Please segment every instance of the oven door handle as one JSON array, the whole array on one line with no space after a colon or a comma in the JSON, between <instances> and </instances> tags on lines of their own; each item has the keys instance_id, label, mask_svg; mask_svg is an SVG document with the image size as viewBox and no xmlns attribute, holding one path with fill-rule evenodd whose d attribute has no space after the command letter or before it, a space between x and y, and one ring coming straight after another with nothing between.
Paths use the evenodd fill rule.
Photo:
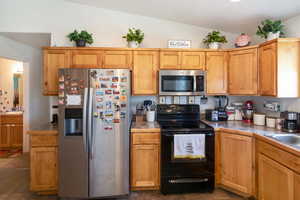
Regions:
<instances>
[{"instance_id":1,"label":"oven door handle","mask_svg":"<svg viewBox=\"0 0 300 200\"><path fill-rule=\"evenodd\" d=\"M171 137L175 136L177 134L167 134L163 133L162 136ZM214 136L214 134L203 134L206 136ZM187 134L185 135L190 135L188 134ZM200 132L200 134L201 134L201 133Z\"/></svg>"}]
</instances>

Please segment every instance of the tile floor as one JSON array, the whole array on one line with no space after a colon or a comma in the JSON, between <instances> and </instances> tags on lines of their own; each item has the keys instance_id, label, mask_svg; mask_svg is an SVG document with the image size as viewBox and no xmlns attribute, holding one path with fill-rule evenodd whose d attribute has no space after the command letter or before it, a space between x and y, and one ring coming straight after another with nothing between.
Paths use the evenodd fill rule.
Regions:
<instances>
[{"instance_id":1,"label":"tile floor","mask_svg":"<svg viewBox=\"0 0 300 200\"><path fill-rule=\"evenodd\" d=\"M55 200L60 199L55 196L39 196L34 194L29 191L29 158L28 154L26 154L16 158L0 159L0 200ZM162 195L158 192L135 192L131 193L128 199L131 200L242 200L243 198L233 194L220 189L216 189L213 193L194 194L172 195L168 195L166 196Z\"/></svg>"}]
</instances>

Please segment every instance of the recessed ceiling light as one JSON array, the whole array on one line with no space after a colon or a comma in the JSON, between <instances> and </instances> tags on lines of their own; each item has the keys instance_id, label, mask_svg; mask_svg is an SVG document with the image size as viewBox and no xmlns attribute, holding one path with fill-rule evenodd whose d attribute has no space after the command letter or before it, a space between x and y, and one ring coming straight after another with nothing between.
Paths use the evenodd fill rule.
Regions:
<instances>
[{"instance_id":1,"label":"recessed ceiling light","mask_svg":"<svg viewBox=\"0 0 300 200\"><path fill-rule=\"evenodd\" d=\"M240 2L240 0L229 0L232 2Z\"/></svg>"}]
</instances>

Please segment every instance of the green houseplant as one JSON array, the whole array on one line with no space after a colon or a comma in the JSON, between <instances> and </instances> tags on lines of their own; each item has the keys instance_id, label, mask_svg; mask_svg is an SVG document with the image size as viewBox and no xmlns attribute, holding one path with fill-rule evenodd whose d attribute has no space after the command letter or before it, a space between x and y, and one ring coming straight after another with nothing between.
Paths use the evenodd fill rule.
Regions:
<instances>
[{"instance_id":1,"label":"green houseplant","mask_svg":"<svg viewBox=\"0 0 300 200\"><path fill-rule=\"evenodd\" d=\"M258 26L258 31L257 29L256 35L260 36L260 37L265 39L270 40L274 39L279 38L279 37L284 35L283 30L284 25L282 24L281 20L279 20L273 21L269 19L267 19L263 21L262 20L261 25Z\"/></svg>"},{"instance_id":2,"label":"green houseplant","mask_svg":"<svg viewBox=\"0 0 300 200\"><path fill-rule=\"evenodd\" d=\"M209 33L208 34L203 40L203 43L207 45L208 45L209 48L213 49L217 49L219 48L221 43L227 43L226 37L223 35L218 31L213 31Z\"/></svg>"},{"instance_id":3,"label":"green houseplant","mask_svg":"<svg viewBox=\"0 0 300 200\"><path fill-rule=\"evenodd\" d=\"M87 31L83 30L79 33L77 30L73 30L75 31L71 33L66 36L71 40L69 41L75 41L77 47L85 47L86 45L86 43L91 44L93 43L93 40L92 33L88 33Z\"/></svg>"},{"instance_id":4,"label":"green houseplant","mask_svg":"<svg viewBox=\"0 0 300 200\"><path fill-rule=\"evenodd\" d=\"M139 47L139 46L143 40L144 38L144 34L140 29L130 28L129 29L127 34L122 37L125 38L128 43L128 47L135 48Z\"/></svg>"}]
</instances>

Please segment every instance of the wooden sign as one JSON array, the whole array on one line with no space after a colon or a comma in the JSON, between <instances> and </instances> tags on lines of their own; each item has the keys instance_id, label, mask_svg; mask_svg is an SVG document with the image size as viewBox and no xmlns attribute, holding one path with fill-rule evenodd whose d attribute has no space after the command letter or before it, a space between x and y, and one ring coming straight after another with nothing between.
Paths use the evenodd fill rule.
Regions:
<instances>
[{"instance_id":1,"label":"wooden sign","mask_svg":"<svg viewBox=\"0 0 300 200\"><path fill-rule=\"evenodd\" d=\"M191 48L191 40L169 40L168 43L168 48Z\"/></svg>"}]
</instances>

